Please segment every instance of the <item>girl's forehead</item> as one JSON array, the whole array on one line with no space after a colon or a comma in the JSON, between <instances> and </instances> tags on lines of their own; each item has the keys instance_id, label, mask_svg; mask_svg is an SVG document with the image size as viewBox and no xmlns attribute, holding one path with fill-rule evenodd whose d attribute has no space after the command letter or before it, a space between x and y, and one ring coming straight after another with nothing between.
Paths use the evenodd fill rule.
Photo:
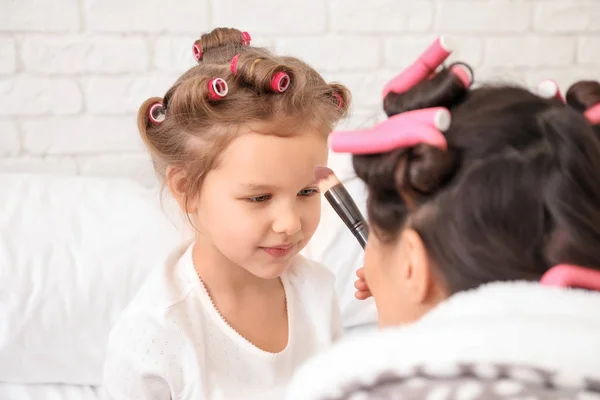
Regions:
<instances>
[{"instance_id":1,"label":"girl's forehead","mask_svg":"<svg viewBox=\"0 0 600 400\"><path fill-rule=\"evenodd\" d=\"M308 131L285 137L252 133L242 134L231 143L222 155L220 164L218 168L222 174L233 180L251 182L256 184L273 183L281 183L292 180L306 181L314 178L314 168L318 165L325 165L327 161L327 137L320 132L315 132Z\"/></svg>"}]
</instances>

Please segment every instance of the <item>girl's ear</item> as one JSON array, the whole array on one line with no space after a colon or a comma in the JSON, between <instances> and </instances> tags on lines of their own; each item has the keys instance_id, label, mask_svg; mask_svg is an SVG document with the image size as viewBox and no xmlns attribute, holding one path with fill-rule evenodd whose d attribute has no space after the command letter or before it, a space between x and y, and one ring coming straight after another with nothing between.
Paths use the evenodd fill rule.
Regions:
<instances>
[{"instance_id":1,"label":"girl's ear","mask_svg":"<svg viewBox=\"0 0 600 400\"><path fill-rule=\"evenodd\" d=\"M183 212L189 214L197 212L197 205L195 201L189 201L194 199L188 198L187 190L189 183L186 172L183 168L168 166L166 172L166 182L171 194L176 201Z\"/></svg>"}]
</instances>

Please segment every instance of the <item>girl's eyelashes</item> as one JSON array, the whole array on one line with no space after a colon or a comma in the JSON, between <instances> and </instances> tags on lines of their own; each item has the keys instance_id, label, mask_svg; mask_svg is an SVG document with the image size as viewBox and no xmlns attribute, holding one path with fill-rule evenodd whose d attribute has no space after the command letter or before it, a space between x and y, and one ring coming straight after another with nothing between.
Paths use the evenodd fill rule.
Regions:
<instances>
[{"instance_id":1,"label":"girl's eyelashes","mask_svg":"<svg viewBox=\"0 0 600 400\"><path fill-rule=\"evenodd\" d=\"M318 188L307 188L302 190L297 194L300 196L305 197L309 197L320 192Z\"/></svg>"},{"instance_id":2,"label":"girl's eyelashes","mask_svg":"<svg viewBox=\"0 0 600 400\"><path fill-rule=\"evenodd\" d=\"M262 203L266 202L271 199L272 199L273 195L271 194L262 194L264 195L253 196L244 198L244 200L250 203ZM319 193L319 188L305 188L296 194L301 197L309 197Z\"/></svg>"},{"instance_id":3,"label":"girl's eyelashes","mask_svg":"<svg viewBox=\"0 0 600 400\"><path fill-rule=\"evenodd\" d=\"M262 203L268 201L272 196L268 194L264 194L266 195L262 195L250 197L246 198L245 200L251 203Z\"/></svg>"}]
</instances>

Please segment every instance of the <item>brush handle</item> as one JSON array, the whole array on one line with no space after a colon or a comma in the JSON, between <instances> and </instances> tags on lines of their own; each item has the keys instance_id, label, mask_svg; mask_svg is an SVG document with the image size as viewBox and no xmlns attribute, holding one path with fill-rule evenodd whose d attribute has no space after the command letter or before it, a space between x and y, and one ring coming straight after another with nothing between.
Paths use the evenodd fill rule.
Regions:
<instances>
[{"instance_id":1,"label":"brush handle","mask_svg":"<svg viewBox=\"0 0 600 400\"><path fill-rule=\"evenodd\" d=\"M368 227L363 224L359 224L361 225L355 228L357 229L352 230L351 228L351 231L363 249L364 249L367 243L368 239Z\"/></svg>"},{"instance_id":2,"label":"brush handle","mask_svg":"<svg viewBox=\"0 0 600 400\"><path fill-rule=\"evenodd\" d=\"M353 199L342 184L337 184L327 191L324 196L338 215L358 241L363 249L366 245L368 238L368 226L362 214Z\"/></svg>"}]
</instances>

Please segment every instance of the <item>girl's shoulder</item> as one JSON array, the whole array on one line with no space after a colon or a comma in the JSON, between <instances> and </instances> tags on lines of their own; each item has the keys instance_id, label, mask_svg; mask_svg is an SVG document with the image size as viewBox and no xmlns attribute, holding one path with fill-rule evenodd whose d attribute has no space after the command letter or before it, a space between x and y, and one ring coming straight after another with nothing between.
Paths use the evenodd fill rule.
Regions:
<instances>
[{"instance_id":1,"label":"girl's shoulder","mask_svg":"<svg viewBox=\"0 0 600 400\"><path fill-rule=\"evenodd\" d=\"M191 329L189 315L202 319L202 313L197 312L197 303L191 295L192 291L188 283L189 279L184 271L188 267L184 256L187 246L182 246L174 251L162 268L158 268L149 275L133 299L121 314L113 326L109 335L105 365L105 372L113 375L107 380L118 382L130 380L134 381L143 375L164 377L171 389L175 387L179 388L182 377L182 364L191 359L193 362L184 365L200 365L204 355L202 346L195 346L195 343L202 343L204 335L201 329ZM192 326L197 327L203 325L199 323ZM125 378L118 377L124 374Z\"/></svg>"},{"instance_id":2,"label":"girl's shoulder","mask_svg":"<svg viewBox=\"0 0 600 400\"><path fill-rule=\"evenodd\" d=\"M319 283L333 287L335 280L334 274L324 265L316 261L307 258L299 254L292 261L288 269L285 273L286 278L291 282L298 284L308 283L312 285Z\"/></svg>"},{"instance_id":3,"label":"girl's shoulder","mask_svg":"<svg viewBox=\"0 0 600 400\"><path fill-rule=\"evenodd\" d=\"M187 321L179 321L180 314L184 314L195 304L192 300L190 295L193 285L187 269L192 268L187 265L185 254L190 243L186 243L174 250L162 267L158 268L145 278L144 282L125 309L120 314L113 327L111 334L111 340L117 341L130 340L141 342L152 342L160 338L177 336L180 331L180 325Z\"/></svg>"},{"instance_id":4,"label":"girl's shoulder","mask_svg":"<svg viewBox=\"0 0 600 400\"><path fill-rule=\"evenodd\" d=\"M189 294L193 287L193 278L195 277L193 267L187 257L191 243L185 242L176 247L162 264L148 275L124 311L125 314L134 313L150 314L159 316L163 315L173 306L183 301Z\"/></svg>"},{"instance_id":5,"label":"girl's shoulder","mask_svg":"<svg viewBox=\"0 0 600 400\"><path fill-rule=\"evenodd\" d=\"M336 299L335 275L326 267L321 263L308 259L299 254L293 261L282 277L286 280L296 295L305 305L312 304L313 300L318 303L327 304Z\"/></svg>"}]
</instances>

